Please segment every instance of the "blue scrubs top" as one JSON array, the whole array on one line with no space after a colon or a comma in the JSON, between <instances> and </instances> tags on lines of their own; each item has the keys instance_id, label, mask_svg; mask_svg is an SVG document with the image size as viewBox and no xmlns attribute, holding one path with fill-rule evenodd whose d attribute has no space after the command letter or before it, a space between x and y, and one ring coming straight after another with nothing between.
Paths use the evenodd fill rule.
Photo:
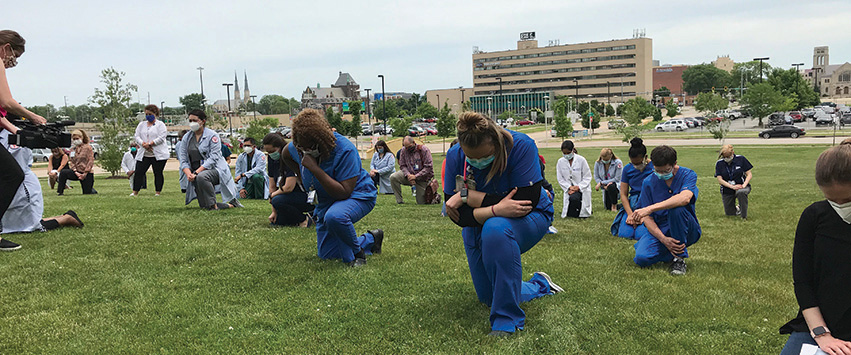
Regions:
<instances>
[{"instance_id":1,"label":"blue scrubs top","mask_svg":"<svg viewBox=\"0 0 851 355\"><path fill-rule=\"evenodd\" d=\"M693 192L693 196L688 205L685 206L689 213L696 218L695 205L698 195L698 189L696 185L697 179L697 174L692 170L681 166L673 178L670 189L665 182L654 174L650 174L643 182L642 191L637 208L643 208L666 200L682 191L689 190ZM663 233L669 235L670 230L668 220L668 210L655 211L650 215Z\"/></svg>"},{"instance_id":2,"label":"blue scrubs top","mask_svg":"<svg viewBox=\"0 0 851 355\"><path fill-rule=\"evenodd\" d=\"M648 162L643 171L638 171L632 163L626 165L623 170L621 182L626 182L630 187L629 196L632 196L640 194L642 190L642 185L647 176L652 175L654 167L652 162Z\"/></svg>"},{"instance_id":3,"label":"blue scrubs top","mask_svg":"<svg viewBox=\"0 0 851 355\"><path fill-rule=\"evenodd\" d=\"M336 146L328 158L322 158L319 163L319 167L334 180L343 181L353 178L357 178L357 182L350 198L357 200L375 200L377 195L377 190L367 171L363 169L360 157L356 148L350 141L343 136L335 132ZM312 188L316 191L320 206L330 206L335 200L326 192L321 184L312 174L309 170L301 167L301 156L294 144L290 144L288 149L291 157L299 164L304 185L308 191Z\"/></svg>"},{"instance_id":4,"label":"blue scrubs top","mask_svg":"<svg viewBox=\"0 0 851 355\"><path fill-rule=\"evenodd\" d=\"M512 189L531 186L543 180L537 146L534 141L525 134L509 130L515 143L508 155L507 169L500 175L494 176L490 182L485 184L491 165L481 171L467 164L467 178L472 177L476 182L476 191L502 196L507 195ZM447 152L444 182L444 193L448 195L455 195L456 175L464 175L464 169L466 156L458 143ZM543 212L552 222L553 214L553 205L545 190L541 187L540 198L537 205L533 210Z\"/></svg>"}]
</instances>

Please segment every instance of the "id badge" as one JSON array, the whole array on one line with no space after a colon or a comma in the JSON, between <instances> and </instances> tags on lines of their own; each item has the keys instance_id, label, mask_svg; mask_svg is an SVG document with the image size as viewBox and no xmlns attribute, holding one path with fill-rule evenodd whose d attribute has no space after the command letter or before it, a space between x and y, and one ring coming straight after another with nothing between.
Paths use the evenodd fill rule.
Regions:
<instances>
[{"instance_id":1,"label":"id badge","mask_svg":"<svg viewBox=\"0 0 851 355\"><path fill-rule=\"evenodd\" d=\"M465 188L464 177L460 175L456 175L455 188L455 192L461 192L463 187L464 188Z\"/></svg>"},{"instance_id":2,"label":"id badge","mask_svg":"<svg viewBox=\"0 0 851 355\"><path fill-rule=\"evenodd\" d=\"M314 190L310 190L307 194L307 203L313 205L318 205L318 200L316 197L316 191Z\"/></svg>"}]
</instances>

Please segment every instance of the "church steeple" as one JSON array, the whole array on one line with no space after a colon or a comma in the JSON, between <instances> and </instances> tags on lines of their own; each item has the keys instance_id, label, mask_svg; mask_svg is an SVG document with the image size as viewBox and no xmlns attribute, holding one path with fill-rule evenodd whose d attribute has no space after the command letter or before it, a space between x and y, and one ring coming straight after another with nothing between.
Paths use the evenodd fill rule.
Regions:
<instances>
[{"instance_id":1,"label":"church steeple","mask_svg":"<svg viewBox=\"0 0 851 355\"><path fill-rule=\"evenodd\" d=\"M249 101L251 98L247 77L247 73L244 71L244 97L246 101Z\"/></svg>"},{"instance_id":2,"label":"church steeple","mask_svg":"<svg viewBox=\"0 0 851 355\"><path fill-rule=\"evenodd\" d=\"M239 105L241 100L240 95L240 90L239 88L237 74L235 70L234 77L234 101L235 101L237 105Z\"/></svg>"}]
</instances>

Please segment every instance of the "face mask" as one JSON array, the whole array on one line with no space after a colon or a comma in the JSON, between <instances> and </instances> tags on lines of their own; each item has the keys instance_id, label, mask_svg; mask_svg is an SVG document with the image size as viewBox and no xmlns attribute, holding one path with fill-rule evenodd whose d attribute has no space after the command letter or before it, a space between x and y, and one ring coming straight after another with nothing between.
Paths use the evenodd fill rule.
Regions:
<instances>
[{"instance_id":1,"label":"face mask","mask_svg":"<svg viewBox=\"0 0 851 355\"><path fill-rule=\"evenodd\" d=\"M574 158L574 153L570 153L568 154L563 154L563 157L568 160L570 160Z\"/></svg>"},{"instance_id":2,"label":"face mask","mask_svg":"<svg viewBox=\"0 0 851 355\"><path fill-rule=\"evenodd\" d=\"M146 115L146 119L147 121L152 123L153 122L156 120L156 116L152 115Z\"/></svg>"},{"instance_id":3,"label":"face mask","mask_svg":"<svg viewBox=\"0 0 851 355\"><path fill-rule=\"evenodd\" d=\"M731 157L724 157L723 160L727 163L729 164L730 163L733 161L733 156L729 156Z\"/></svg>"},{"instance_id":4,"label":"face mask","mask_svg":"<svg viewBox=\"0 0 851 355\"><path fill-rule=\"evenodd\" d=\"M486 168L491 165L495 158L495 157L496 156L492 155L487 157L476 159L466 158L467 163L469 164L477 169L482 170Z\"/></svg>"},{"instance_id":5,"label":"face mask","mask_svg":"<svg viewBox=\"0 0 851 355\"><path fill-rule=\"evenodd\" d=\"M828 201L831 206L842 219L846 223L851 224L851 202L846 203L842 204L838 204L832 201L828 200Z\"/></svg>"},{"instance_id":6,"label":"face mask","mask_svg":"<svg viewBox=\"0 0 851 355\"><path fill-rule=\"evenodd\" d=\"M643 171L646 166L646 163L642 163L638 165L634 165L636 164L632 165L639 171Z\"/></svg>"},{"instance_id":7,"label":"face mask","mask_svg":"<svg viewBox=\"0 0 851 355\"><path fill-rule=\"evenodd\" d=\"M131 149L130 147L130 151L131 153L135 153L137 152L137 148L133 147Z\"/></svg>"},{"instance_id":8,"label":"face mask","mask_svg":"<svg viewBox=\"0 0 851 355\"><path fill-rule=\"evenodd\" d=\"M17 63L17 58L14 54L14 53L11 49L7 52L4 47L4 55L2 59L5 68L8 69L15 67ZM9 52L11 52L11 55L8 55Z\"/></svg>"},{"instance_id":9,"label":"face mask","mask_svg":"<svg viewBox=\"0 0 851 355\"><path fill-rule=\"evenodd\" d=\"M275 160L279 160L280 158L280 153L278 152L274 152L269 154L270 159Z\"/></svg>"},{"instance_id":10,"label":"face mask","mask_svg":"<svg viewBox=\"0 0 851 355\"><path fill-rule=\"evenodd\" d=\"M672 178L673 176L673 170L669 172L664 174L659 174L661 173L657 172L654 171L654 174L659 178L666 181Z\"/></svg>"},{"instance_id":11,"label":"face mask","mask_svg":"<svg viewBox=\"0 0 851 355\"><path fill-rule=\"evenodd\" d=\"M378 148L377 151L378 153L383 154L384 152L384 148Z\"/></svg>"},{"instance_id":12,"label":"face mask","mask_svg":"<svg viewBox=\"0 0 851 355\"><path fill-rule=\"evenodd\" d=\"M189 126L192 132L197 132L201 127L200 123L194 121L189 123Z\"/></svg>"},{"instance_id":13,"label":"face mask","mask_svg":"<svg viewBox=\"0 0 851 355\"><path fill-rule=\"evenodd\" d=\"M245 146L244 149L243 149L246 154L252 154L254 150L253 147L249 146Z\"/></svg>"},{"instance_id":14,"label":"face mask","mask_svg":"<svg viewBox=\"0 0 851 355\"><path fill-rule=\"evenodd\" d=\"M306 155L312 156L313 158L317 158L320 156L320 152L317 147L317 149L309 150L303 150L303 154Z\"/></svg>"},{"instance_id":15,"label":"face mask","mask_svg":"<svg viewBox=\"0 0 851 355\"><path fill-rule=\"evenodd\" d=\"M601 160L601 162L605 164L608 164L612 161L610 160Z\"/></svg>"},{"instance_id":16,"label":"face mask","mask_svg":"<svg viewBox=\"0 0 851 355\"><path fill-rule=\"evenodd\" d=\"M76 140L72 140L72 143L75 147L80 145L83 144L82 140L80 139L74 139Z\"/></svg>"}]
</instances>

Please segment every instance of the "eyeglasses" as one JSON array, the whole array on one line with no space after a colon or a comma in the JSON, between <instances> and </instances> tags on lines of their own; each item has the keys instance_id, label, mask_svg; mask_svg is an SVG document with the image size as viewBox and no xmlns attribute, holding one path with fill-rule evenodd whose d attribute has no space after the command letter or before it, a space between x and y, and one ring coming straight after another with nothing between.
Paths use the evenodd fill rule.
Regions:
<instances>
[{"instance_id":1,"label":"eyeglasses","mask_svg":"<svg viewBox=\"0 0 851 355\"><path fill-rule=\"evenodd\" d=\"M673 172L673 166L672 168L666 171L660 171L654 168L655 172L656 172L663 175L668 174Z\"/></svg>"}]
</instances>

